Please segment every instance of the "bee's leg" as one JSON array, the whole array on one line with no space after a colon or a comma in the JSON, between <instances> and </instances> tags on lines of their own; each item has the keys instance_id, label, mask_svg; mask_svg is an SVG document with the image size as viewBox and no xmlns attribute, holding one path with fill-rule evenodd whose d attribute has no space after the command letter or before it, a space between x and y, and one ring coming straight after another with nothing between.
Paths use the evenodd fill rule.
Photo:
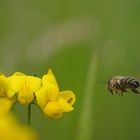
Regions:
<instances>
[{"instance_id":1,"label":"bee's leg","mask_svg":"<svg viewBox=\"0 0 140 140\"><path fill-rule=\"evenodd\" d=\"M123 94L120 90L119 95L119 96L123 96Z\"/></svg>"},{"instance_id":2,"label":"bee's leg","mask_svg":"<svg viewBox=\"0 0 140 140\"><path fill-rule=\"evenodd\" d=\"M109 89L110 92L113 96L113 90L111 89Z\"/></svg>"},{"instance_id":3,"label":"bee's leg","mask_svg":"<svg viewBox=\"0 0 140 140\"><path fill-rule=\"evenodd\" d=\"M120 86L117 82L114 88L116 92L116 94L120 95Z\"/></svg>"},{"instance_id":4,"label":"bee's leg","mask_svg":"<svg viewBox=\"0 0 140 140\"><path fill-rule=\"evenodd\" d=\"M118 94L118 90L115 86L114 88L116 95Z\"/></svg>"},{"instance_id":5,"label":"bee's leg","mask_svg":"<svg viewBox=\"0 0 140 140\"><path fill-rule=\"evenodd\" d=\"M113 95L114 94L112 89L111 91L110 89L111 94Z\"/></svg>"},{"instance_id":6,"label":"bee's leg","mask_svg":"<svg viewBox=\"0 0 140 140\"><path fill-rule=\"evenodd\" d=\"M117 93L120 97L120 91L119 91Z\"/></svg>"},{"instance_id":7,"label":"bee's leg","mask_svg":"<svg viewBox=\"0 0 140 140\"><path fill-rule=\"evenodd\" d=\"M123 97L124 90L121 90L121 94Z\"/></svg>"},{"instance_id":8,"label":"bee's leg","mask_svg":"<svg viewBox=\"0 0 140 140\"><path fill-rule=\"evenodd\" d=\"M124 92L127 92L127 90L121 87L121 94L122 96Z\"/></svg>"},{"instance_id":9,"label":"bee's leg","mask_svg":"<svg viewBox=\"0 0 140 140\"><path fill-rule=\"evenodd\" d=\"M139 94L138 90L135 88L131 88L131 91L135 93L135 94Z\"/></svg>"},{"instance_id":10,"label":"bee's leg","mask_svg":"<svg viewBox=\"0 0 140 140\"><path fill-rule=\"evenodd\" d=\"M120 96L120 90L117 89L117 90L116 94Z\"/></svg>"}]
</instances>

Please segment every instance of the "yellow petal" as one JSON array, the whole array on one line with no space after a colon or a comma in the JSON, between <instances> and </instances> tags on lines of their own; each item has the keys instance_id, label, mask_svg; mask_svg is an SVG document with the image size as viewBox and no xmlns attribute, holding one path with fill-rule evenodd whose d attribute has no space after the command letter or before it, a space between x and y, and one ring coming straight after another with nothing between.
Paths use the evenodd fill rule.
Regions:
<instances>
[{"instance_id":1,"label":"yellow petal","mask_svg":"<svg viewBox=\"0 0 140 140\"><path fill-rule=\"evenodd\" d=\"M2 80L6 79L6 76L4 74L0 73L0 80Z\"/></svg>"},{"instance_id":2,"label":"yellow petal","mask_svg":"<svg viewBox=\"0 0 140 140\"><path fill-rule=\"evenodd\" d=\"M18 95L18 99L21 104L27 105L31 102L33 101L34 97L34 96L33 92L29 89L27 88L29 87L25 87L21 90L20 91Z\"/></svg>"},{"instance_id":3,"label":"yellow petal","mask_svg":"<svg viewBox=\"0 0 140 140\"><path fill-rule=\"evenodd\" d=\"M25 74L20 72L16 72L12 75L15 76L23 76L24 75L25 77Z\"/></svg>"},{"instance_id":4,"label":"yellow petal","mask_svg":"<svg viewBox=\"0 0 140 140\"><path fill-rule=\"evenodd\" d=\"M16 93L16 92L9 89L8 88L7 95L9 97L11 97L15 95Z\"/></svg>"},{"instance_id":5,"label":"yellow petal","mask_svg":"<svg viewBox=\"0 0 140 140\"><path fill-rule=\"evenodd\" d=\"M26 83L27 83L27 87L28 85L33 92L34 92L38 90L40 88L41 84L41 79L37 77L31 76L27 76Z\"/></svg>"},{"instance_id":6,"label":"yellow petal","mask_svg":"<svg viewBox=\"0 0 140 140\"><path fill-rule=\"evenodd\" d=\"M57 84L57 82L54 75L53 76L53 71L52 73L51 69L49 69L48 73L42 77L42 82L43 86L46 86L46 88L48 84L52 84L56 86L58 89L59 91L59 88Z\"/></svg>"},{"instance_id":7,"label":"yellow petal","mask_svg":"<svg viewBox=\"0 0 140 140\"><path fill-rule=\"evenodd\" d=\"M42 108L44 107L47 101L47 95L46 94L47 92L45 87L41 87L37 92L35 92L36 99L39 106Z\"/></svg>"},{"instance_id":8,"label":"yellow petal","mask_svg":"<svg viewBox=\"0 0 140 140\"><path fill-rule=\"evenodd\" d=\"M4 74L0 74L0 96L3 97L7 96L7 85L6 76Z\"/></svg>"},{"instance_id":9,"label":"yellow petal","mask_svg":"<svg viewBox=\"0 0 140 140\"><path fill-rule=\"evenodd\" d=\"M11 76L7 78L7 82L8 86L7 96L10 97L14 96L15 94L19 92L25 83L25 76L23 75L17 76L13 75L15 76Z\"/></svg>"},{"instance_id":10,"label":"yellow petal","mask_svg":"<svg viewBox=\"0 0 140 140\"><path fill-rule=\"evenodd\" d=\"M73 110L73 107L69 104L62 98L60 97L58 101L58 103L63 112L69 112Z\"/></svg>"},{"instance_id":11,"label":"yellow petal","mask_svg":"<svg viewBox=\"0 0 140 140\"><path fill-rule=\"evenodd\" d=\"M48 117L55 118L60 118L62 116L63 112L58 102L51 102L47 103L47 104L43 110L43 111Z\"/></svg>"},{"instance_id":12,"label":"yellow petal","mask_svg":"<svg viewBox=\"0 0 140 140\"><path fill-rule=\"evenodd\" d=\"M16 134L18 134L18 138L15 140L38 140L38 136L37 136L36 132L29 127L25 126L21 126L20 125L19 130Z\"/></svg>"},{"instance_id":13,"label":"yellow petal","mask_svg":"<svg viewBox=\"0 0 140 140\"><path fill-rule=\"evenodd\" d=\"M53 70L52 72L51 68L48 69L48 74L53 74Z\"/></svg>"},{"instance_id":14,"label":"yellow petal","mask_svg":"<svg viewBox=\"0 0 140 140\"><path fill-rule=\"evenodd\" d=\"M48 84L46 87L47 94L46 92L47 96L47 101L49 102L50 101L54 101L58 100L59 94L58 88L53 84Z\"/></svg>"},{"instance_id":15,"label":"yellow petal","mask_svg":"<svg viewBox=\"0 0 140 140\"><path fill-rule=\"evenodd\" d=\"M15 100L14 99L4 98L0 98L0 112L5 113L3 114L7 114L10 110L15 102Z\"/></svg>"},{"instance_id":16,"label":"yellow petal","mask_svg":"<svg viewBox=\"0 0 140 140\"><path fill-rule=\"evenodd\" d=\"M22 88L25 83L25 79L26 77L27 76L23 75L14 76L16 75L9 77L8 78L8 88L13 91L17 92Z\"/></svg>"},{"instance_id":17,"label":"yellow petal","mask_svg":"<svg viewBox=\"0 0 140 140\"><path fill-rule=\"evenodd\" d=\"M64 91L60 92L60 97L62 97L68 104L73 105L76 99L76 98L73 92L71 91Z\"/></svg>"}]
</instances>

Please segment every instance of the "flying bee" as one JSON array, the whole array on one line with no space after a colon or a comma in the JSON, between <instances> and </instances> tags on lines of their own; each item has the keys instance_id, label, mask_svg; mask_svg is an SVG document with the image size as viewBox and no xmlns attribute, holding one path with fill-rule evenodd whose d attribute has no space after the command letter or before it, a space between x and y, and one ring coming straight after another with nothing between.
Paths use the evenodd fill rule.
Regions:
<instances>
[{"instance_id":1,"label":"flying bee","mask_svg":"<svg viewBox=\"0 0 140 140\"><path fill-rule=\"evenodd\" d=\"M137 94L139 93L137 89L139 86L140 88L140 83L139 81L135 79L130 77L120 76L114 76L116 77L112 77L110 80L109 78L107 88L113 95L113 91L117 92L116 93L116 94L123 95L123 93L128 91L128 89L129 89L136 94Z\"/></svg>"}]
</instances>

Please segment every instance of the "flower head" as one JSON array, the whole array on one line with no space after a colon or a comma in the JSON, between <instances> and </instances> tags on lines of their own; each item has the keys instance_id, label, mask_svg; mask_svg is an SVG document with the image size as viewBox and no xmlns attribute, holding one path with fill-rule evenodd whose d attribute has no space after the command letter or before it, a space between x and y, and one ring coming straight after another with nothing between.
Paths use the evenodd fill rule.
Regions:
<instances>
[{"instance_id":1,"label":"flower head","mask_svg":"<svg viewBox=\"0 0 140 140\"><path fill-rule=\"evenodd\" d=\"M55 118L60 118L62 116L63 112L69 112L73 110L72 104L73 105L75 101L75 96L73 92L71 91L64 91L60 92L57 82L53 73L50 69L49 69L48 73L42 77L42 87L36 92L35 93L37 101L38 104L45 114L50 117Z\"/></svg>"},{"instance_id":2,"label":"flower head","mask_svg":"<svg viewBox=\"0 0 140 140\"><path fill-rule=\"evenodd\" d=\"M34 93L40 88L41 84L41 79L37 77L32 76L28 76L22 73L18 72L17 72L12 75L13 76L8 77L8 94L7 92L8 97L14 97L12 96L17 95L18 99L21 104L27 104L27 105L31 102L33 101L34 97Z\"/></svg>"}]
</instances>

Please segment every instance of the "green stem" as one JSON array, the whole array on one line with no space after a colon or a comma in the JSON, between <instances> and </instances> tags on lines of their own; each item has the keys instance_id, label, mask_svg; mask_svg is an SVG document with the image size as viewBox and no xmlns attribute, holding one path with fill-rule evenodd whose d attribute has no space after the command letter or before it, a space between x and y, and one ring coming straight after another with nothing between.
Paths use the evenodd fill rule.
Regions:
<instances>
[{"instance_id":1,"label":"green stem","mask_svg":"<svg viewBox=\"0 0 140 140\"><path fill-rule=\"evenodd\" d=\"M93 139L92 138L94 129L95 121L94 114L95 106L93 106L93 102L95 101L95 94L97 93L94 93L95 89L95 82L97 73L98 65L98 57L96 53L94 53L90 61L88 70L87 75L87 77L85 85L85 91L83 103L81 109L81 115L79 115L79 120L77 136L77 140Z\"/></svg>"},{"instance_id":2,"label":"green stem","mask_svg":"<svg viewBox=\"0 0 140 140\"><path fill-rule=\"evenodd\" d=\"M28 108L27 121L28 119L28 125L31 126L31 103L29 103Z\"/></svg>"}]
</instances>

